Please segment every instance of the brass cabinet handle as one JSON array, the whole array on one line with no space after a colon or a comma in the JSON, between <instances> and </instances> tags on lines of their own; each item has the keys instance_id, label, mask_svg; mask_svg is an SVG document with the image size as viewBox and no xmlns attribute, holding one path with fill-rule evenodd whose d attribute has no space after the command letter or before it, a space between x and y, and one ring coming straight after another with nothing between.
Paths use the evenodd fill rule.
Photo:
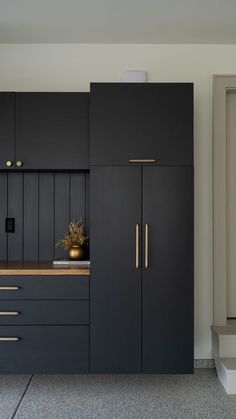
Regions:
<instances>
[{"instance_id":1,"label":"brass cabinet handle","mask_svg":"<svg viewBox=\"0 0 236 419\"><path fill-rule=\"evenodd\" d=\"M12 161L8 160L7 160L5 164L6 164L7 167L11 167L13 165Z\"/></svg>"},{"instance_id":2,"label":"brass cabinet handle","mask_svg":"<svg viewBox=\"0 0 236 419\"><path fill-rule=\"evenodd\" d=\"M145 224L145 268L148 268L149 264L149 241L148 243L149 239L149 225L147 224Z\"/></svg>"},{"instance_id":3,"label":"brass cabinet handle","mask_svg":"<svg viewBox=\"0 0 236 419\"><path fill-rule=\"evenodd\" d=\"M155 163L156 161L156 159L130 159L129 162L132 163Z\"/></svg>"},{"instance_id":4,"label":"brass cabinet handle","mask_svg":"<svg viewBox=\"0 0 236 419\"><path fill-rule=\"evenodd\" d=\"M0 341L18 341L21 339L18 337L0 337Z\"/></svg>"},{"instance_id":5,"label":"brass cabinet handle","mask_svg":"<svg viewBox=\"0 0 236 419\"><path fill-rule=\"evenodd\" d=\"M140 268L139 267L139 224L136 224L136 248L135 263L136 269Z\"/></svg>"},{"instance_id":6,"label":"brass cabinet handle","mask_svg":"<svg viewBox=\"0 0 236 419\"><path fill-rule=\"evenodd\" d=\"M16 166L19 167L23 166L23 162L19 160L16 161Z\"/></svg>"},{"instance_id":7,"label":"brass cabinet handle","mask_svg":"<svg viewBox=\"0 0 236 419\"><path fill-rule=\"evenodd\" d=\"M20 315L20 312L16 311L7 311L9 312L0 311L0 316L11 316Z\"/></svg>"},{"instance_id":8,"label":"brass cabinet handle","mask_svg":"<svg viewBox=\"0 0 236 419\"><path fill-rule=\"evenodd\" d=\"M0 286L0 291L13 291L18 290L21 288L17 286Z\"/></svg>"}]
</instances>

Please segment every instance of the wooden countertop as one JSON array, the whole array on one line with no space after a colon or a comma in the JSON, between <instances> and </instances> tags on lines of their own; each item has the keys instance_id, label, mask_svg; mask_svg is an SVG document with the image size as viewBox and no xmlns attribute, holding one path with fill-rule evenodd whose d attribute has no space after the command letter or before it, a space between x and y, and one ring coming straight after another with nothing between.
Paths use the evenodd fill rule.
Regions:
<instances>
[{"instance_id":1,"label":"wooden countertop","mask_svg":"<svg viewBox=\"0 0 236 419\"><path fill-rule=\"evenodd\" d=\"M7 263L0 263L0 275L69 275L86 276L90 276L90 268L83 268L75 266L67 266L63 265L59 266L49 262L41 263L33 263L29 262L23 264L15 262L11 262Z\"/></svg>"}]
</instances>

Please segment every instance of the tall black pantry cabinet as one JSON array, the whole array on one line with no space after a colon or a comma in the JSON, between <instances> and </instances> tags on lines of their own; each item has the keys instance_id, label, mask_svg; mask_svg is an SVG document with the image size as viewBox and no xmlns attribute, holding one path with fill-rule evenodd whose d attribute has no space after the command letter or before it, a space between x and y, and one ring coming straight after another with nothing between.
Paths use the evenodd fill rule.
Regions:
<instances>
[{"instance_id":1,"label":"tall black pantry cabinet","mask_svg":"<svg viewBox=\"0 0 236 419\"><path fill-rule=\"evenodd\" d=\"M190 373L193 369L193 169L192 165L193 111L192 84L121 84L93 85L91 89L91 177L91 325L90 331L91 357L90 362L91 372L128 373ZM122 145L120 151L118 138L123 131L127 146ZM148 138L143 135L142 144L140 134L146 125ZM116 149L110 160L107 150ZM132 108L134 96L136 101L136 108ZM130 117L127 126L127 113L129 109ZM176 129L170 125L174 120ZM112 113L109 109L117 111ZM168 147L170 155L168 160Z\"/></svg>"}]
</instances>

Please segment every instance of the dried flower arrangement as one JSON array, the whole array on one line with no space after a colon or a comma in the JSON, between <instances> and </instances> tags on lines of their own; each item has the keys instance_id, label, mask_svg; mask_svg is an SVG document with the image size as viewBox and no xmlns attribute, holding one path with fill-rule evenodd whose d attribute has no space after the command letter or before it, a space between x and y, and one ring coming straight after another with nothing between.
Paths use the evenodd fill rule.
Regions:
<instances>
[{"instance_id":1,"label":"dried flower arrangement","mask_svg":"<svg viewBox=\"0 0 236 419\"><path fill-rule=\"evenodd\" d=\"M88 240L88 237L84 235L84 229L85 227L83 218L78 219L80 220L70 222L69 224L69 228L68 232L64 237L64 238L59 241L56 246L59 246L64 247L65 251L70 249L74 246L84 246Z\"/></svg>"}]
</instances>

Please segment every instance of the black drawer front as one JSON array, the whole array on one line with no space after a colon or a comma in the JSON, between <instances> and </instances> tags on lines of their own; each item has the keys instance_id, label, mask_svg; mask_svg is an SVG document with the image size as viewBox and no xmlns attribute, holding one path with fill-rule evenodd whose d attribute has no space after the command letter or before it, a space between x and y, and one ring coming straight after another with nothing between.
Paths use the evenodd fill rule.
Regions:
<instances>
[{"instance_id":1,"label":"black drawer front","mask_svg":"<svg viewBox=\"0 0 236 419\"><path fill-rule=\"evenodd\" d=\"M0 326L0 373L21 373L25 374L42 373L85 373L89 371L89 326ZM20 340L1 340L4 338L12 339L17 338Z\"/></svg>"},{"instance_id":2,"label":"black drawer front","mask_svg":"<svg viewBox=\"0 0 236 419\"><path fill-rule=\"evenodd\" d=\"M61 299L65 300L76 299L89 299L89 276L61 276L57 275L53 276L24 276L16 275L14 276L0 276L0 300L4 300L33 299L37 300L43 299L54 300Z\"/></svg>"},{"instance_id":3,"label":"black drawer front","mask_svg":"<svg viewBox=\"0 0 236 419\"><path fill-rule=\"evenodd\" d=\"M89 324L89 301L39 301L37 300L33 301L13 300L15 301L0 301L0 325L58 325L56 324L65 325L72 325L76 324L81 325L85 325Z\"/></svg>"}]
</instances>

